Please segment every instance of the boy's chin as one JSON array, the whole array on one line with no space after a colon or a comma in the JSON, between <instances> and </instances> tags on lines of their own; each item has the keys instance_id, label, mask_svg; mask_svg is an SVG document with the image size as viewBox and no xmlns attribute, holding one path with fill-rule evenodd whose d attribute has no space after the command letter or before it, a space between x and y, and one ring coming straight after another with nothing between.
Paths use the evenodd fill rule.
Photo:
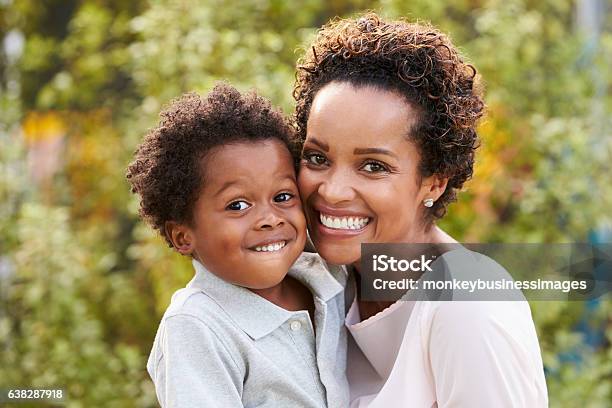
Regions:
<instances>
[{"instance_id":1,"label":"boy's chin","mask_svg":"<svg viewBox=\"0 0 612 408\"><path fill-rule=\"evenodd\" d=\"M244 286L254 290L269 289L281 283L288 273L290 268L302 253L303 248L297 246L295 242L292 243L282 250L276 253L272 252L252 252L252 256L249 257L249 267L244 270L250 276L258 278L250 280L249 284Z\"/></svg>"},{"instance_id":2,"label":"boy's chin","mask_svg":"<svg viewBox=\"0 0 612 408\"><path fill-rule=\"evenodd\" d=\"M276 273L272 272L265 277L255 282L249 282L249 284L245 286L249 289L254 290L264 290L272 288L280 284L287 275L287 270L282 273Z\"/></svg>"}]
</instances>

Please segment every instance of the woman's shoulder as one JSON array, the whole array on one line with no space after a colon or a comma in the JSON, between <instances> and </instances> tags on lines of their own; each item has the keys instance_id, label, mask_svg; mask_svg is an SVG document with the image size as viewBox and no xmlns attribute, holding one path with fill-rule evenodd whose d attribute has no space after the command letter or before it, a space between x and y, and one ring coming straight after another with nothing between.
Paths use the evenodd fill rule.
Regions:
<instances>
[{"instance_id":1,"label":"woman's shoulder","mask_svg":"<svg viewBox=\"0 0 612 408\"><path fill-rule=\"evenodd\" d=\"M450 335L455 334L465 335L470 329L482 335L490 334L495 336L505 333L531 331L534 326L530 308L528 302L524 301L479 301L448 301L430 302L425 318L433 329L440 334Z\"/></svg>"},{"instance_id":2,"label":"woman's shoulder","mask_svg":"<svg viewBox=\"0 0 612 408\"><path fill-rule=\"evenodd\" d=\"M482 253L474 251L462 246L458 246L453 249L441 255L438 260L443 263L446 271L451 277L459 279L476 279L480 278L497 279L503 278L508 279L513 279L505 268L492 258Z\"/></svg>"},{"instance_id":3,"label":"woman's shoulder","mask_svg":"<svg viewBox=\"0 0 612 408\"><path fill-rule=\"evenodd\" d=\"M474 398L474 406L480 406L485 402L498 401L502 397L507 400L516 401L516 406L546 406L546 385L543 374L541 354L535 327L528 302L524 300L452 300L448 301L425 301L419 302L421 330L421 340L440 394L439 401L453 402L452 388L457 385L457 378L462 376L463 389L474 391L468 398ZM491 258L486 257L476 261L493 268L501 268L498 273L508 273ZM450 259L456 259L473 256L469 254L454 254ZM466 370L471 374L464 377Z\"/></svg>"},{"instance_id":4,"label":"woman's shoulder","mask_svg":"<svg viewBox=\"0 0 612 408\"><path fill-rule=\"evenodd\" d=\"M460 301L525 301L525 297L515 284L513 277L503 266L487 255L459 246L441 255L430 265L432 270L426 273L421 280L422 291L420 295L429 300Z\"/></svg>"},{"instance_id":5,"label":"woman's shoulder","mask_svg":"<svg viewBox=\"0 0 612 408\"><path fill-rule=\"evenodd\" d=\"M468 406L491 406L500 401L513 401L512 406L546 406L546 386L540 349L535 328L527 302L461 301L431 302L428 324L421 339L432 376L435 380L438 402L442 405L453 405L453 401ZM458 387L467 393L460 396L453 393Z\"/></svg>"},{"instance_id":6,"label":"woman's shoulder","mask_svg":"<svg viewBox=\"0 0 612 408\"><path fill-rule=\"evenodd\" d=\"M495 333L522 327L533 328L533 322L529 305L522 293L511 284L515 281L505 268L489 256L461 247L444 253L437 259L430 274L422 283L424 287L431 284L421 295L424 300L421 305L421 318L448 334L455 330L463 332L469 329Z\"/></svg>"}]
</instances>

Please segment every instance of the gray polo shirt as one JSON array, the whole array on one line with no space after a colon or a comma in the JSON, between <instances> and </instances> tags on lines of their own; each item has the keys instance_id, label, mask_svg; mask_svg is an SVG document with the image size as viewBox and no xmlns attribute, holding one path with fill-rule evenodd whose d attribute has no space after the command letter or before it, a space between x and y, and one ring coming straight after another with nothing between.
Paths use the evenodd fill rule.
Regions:
<instances>
[{"instance_id":1,"label":"gray polo shirt","mask_svg":"<svg viewBox=\"0 0 612 408\"><path fill-rule=\"evenodd\" d=\"M195 276L185 288L176 292L161 321L146 368L155 384L157 396L162 407L194 408L199 407L318 407L343 408L348 406L348 386L345 375L346 361L346 335L344 326L345 302L343 291L346 281L346 272L344 268L328 265L316 254L303 253L289 271L289 275L297 279L311 290L314 299L316 336L307 311L292 312L281 308L246 289L226 282L205 269L203 265L194 260Z\"/></svg>"}]
</instances>

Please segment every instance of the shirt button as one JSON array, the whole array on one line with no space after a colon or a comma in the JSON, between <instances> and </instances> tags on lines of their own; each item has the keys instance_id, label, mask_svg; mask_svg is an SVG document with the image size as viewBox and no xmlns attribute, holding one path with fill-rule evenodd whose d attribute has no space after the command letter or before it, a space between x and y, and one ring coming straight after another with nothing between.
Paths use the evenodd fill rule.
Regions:
<instances>
[{"instance_id":1,"label":"shirt button","mask_svg":"<svg viewBox=\"0 0 612 408\"><path fill-rule=\"evenodd\" d=\"M293 321L290 323L290 327L292 331L296 331L300 330L301 326L301 323L298 321Z\"/></svg>"}]
</instances>

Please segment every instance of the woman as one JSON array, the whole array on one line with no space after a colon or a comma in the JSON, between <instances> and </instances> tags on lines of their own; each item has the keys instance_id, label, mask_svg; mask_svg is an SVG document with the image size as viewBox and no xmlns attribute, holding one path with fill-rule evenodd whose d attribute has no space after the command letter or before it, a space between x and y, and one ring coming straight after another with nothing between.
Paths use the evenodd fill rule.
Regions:
<instances>
[{"instance_id":1,"label":"woman","mask_svg":"<svg viewBox=\"0 0 612 408\"><path fill-rule=\"evenodd\" d=\"M476 81L476 70L464 61L446 36L428 25L383 21L373 13L354 20L337 20L321 28L311 48L299 63L294 94L297 101L296 123L303 146L299 182L312 241L320 255L330 263L348 265L359 282L360 243L426 243L436 245L457 242L434 223L445 214L448 205L471 176L477 143L476 124L484 109L481 92ZM345 322L350 333L348 374L353 407L539 407L548 405L539 347L528 304L524 302L368 302L363 300L357 284L356 296L349 299L350 309ZM452 267L455 252L444 254Z\"/></svg>"}]
</instances>

